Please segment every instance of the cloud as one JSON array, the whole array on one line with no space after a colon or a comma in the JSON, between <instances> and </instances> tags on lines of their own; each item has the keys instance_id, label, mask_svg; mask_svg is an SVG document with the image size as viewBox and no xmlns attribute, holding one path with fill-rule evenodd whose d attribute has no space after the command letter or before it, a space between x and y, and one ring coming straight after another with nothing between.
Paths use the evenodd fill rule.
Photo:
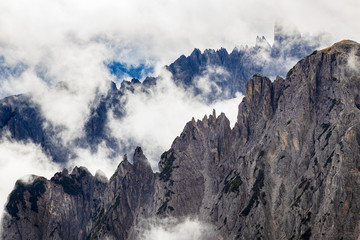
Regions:
<instances>
[{"instance_id":1,"label":"cloud","mask_svg":"<svg viewBox=\"0 0 360 240\"><path fill-rule=\"evenodd\" d=\"M54 1L38 0L32 1L21 0L17 1L1 1L0 6L0 54L10 67L20 63L27 67L20 76L16 75L0 80L0 96L27 92L31 93L35 102L40 104L43 115L54 125L65 129L61 136L65 143L82 135L82 128L88 117L96 93L104 93L108 88L108 81L114 79L105 64L114 60L131 66L154 66L154 76L159 74L163 65L170 63L182 54L188 54L195 46L201 49L226 47L231 50L235 45L248 44L253 45L256 35L264 35L271 39L275 19L281 16L288 21L296 24L301 32L331 31L335 36L360 39L358 31L349 31L353 24L343 25L358 18L354 8L360 5L355 1L349 0L349 4L342 4L343 11L335 14L339 9L335 1L330 2L322 0L315 2L307 0L288 3L278 0L273 3L258 0L254 1L247 0L241 2L233 0L219 1L215 0L190 2L177 0L173 1L158 0L152 1L136 0L129 2L110 0L100 1L81 1L59 0ZM204 78L199 78L198 85L206 92L210 92L205 83ZM59 89L53 87L60 81L66 83L67 89ZM340 16L347 21L334 21Z\"/></svg>"},{"instance_id":2,"label":"cloud","mask_svg":"<svg viewBox=\"0 0 360 240\"><path fill-rule=\"evenodd\" d=\"M219 83L226 82L230 75L223 67L219 66L217 66L207 65L206 69L204 70L200 76L196 76L194 79L194 86L200 90L200 95L205 98L203 99L207 99L211 96L213 100L214 99L229 98L230 93L224 92L222 90L220 86L219 87Z\"/></svg>"},{"instance_id":3,"label":"cloud","mask_svg":"<svg viewBox=\"0 0 360 240\"><path fill-rule=\"evenodd\" d=\"M236 98L227 100L218 101L211 104L204 103L202 98L195 97L189 92L180 87L176 86L172 80L169 72L163 70L156 86L152 87L147 93L139 89L134 93L128 92L126 97L127 101L125 106L126 116L121 119L116 119L110 113L108 124L111 134L118 139L124 149L138 145L142 147L154 170L156 170L158 162L162 153L171 147L172 142L182 131L186 123L194 117L199 120L206 114L212 113L212 109L216 109L218 113L224 112L228 117L233 125L235 124L238 104L241 102L243 96L239 93ZM201 78L205 79L206 75ZM131 151L129 155L133 155Z\"/></svg>"},{"instance_id":4,"label":"cloud","mask_svg":"<svg viewBox=\"0 0 360 240\"><path fill-rule=\"evenodd\" d=\"M22 142L10 141L3 138L0 141L0 183L1 181L0 190L0 205L2 210L6 202L8 194L12 191L16 181L21 178L25 181L30 180L29 175L38 175L50 178L55 172L60 170L60 166L52 162L42 151L41 146L28 142Z\"/></svg>"},{"instance_id":5,"label":"cloud","mask_svg":"<svg viewBox=\"0 0 360 240\"><path fill-rule=\"evenodd\" d=\"M216 233L213 226L202 222L196 219L192 219L188 218L180 221L173 218L166 218L164 219L158 219L157 222L149 223L148 222L148 226L142 226L142 227L139 239L142 240L191 240L195 239L200 240L216 239Z\"/></svg>"},{"instance_id":6,"label":"cloud","mask_svg":"<svg viewBox=\"0 0 360 240\"><path fill-rule=\"evenodd\" d=\"M77 157L73 159L66 163L66 168L70 171L76 166L83 166L87 168L94 176L97 174L103 175L109 178L113 175L118 165L122 160L122 158L113 158L109 157L112 153L110 149L106 147L106 145L103 141L98 147L96 152L91 151L90 149L84 148L80 148L74 149Z\"/></svg>"},{"instance_id":7,"label":"cloud","mask_svg":"<svg viewBox=\"0 0 360 240\"><path fill-rule=\"evenodd\" d=\"M349 70L356 74L359 74L360 72L360 50L357 51L353 50L349 53L349 56L347 62L347 68L349 68Z\"/></svg>"},{"instance_id":8,"label":"cloud","mask_svg":"<svg viewBox=\"0 0 360 240\"><path fill-rule=\"evenodd\" d=\"M133 64L145 59L161 66L169 63L176 59L179 55L189 53L195 46L201 49L226 47L231 50L234 46L244 44L253 45L257 35L265 35L270 40L273 35L273 26L276 19L281 17L298 26L300 31L313 33L322 32L330 32L336 40L347 38L359 40L360 34L352 26L360 19L357 13L360 3L355 0L348 0L344 2L319 0L320 1L298 0L289 2L278 0L271 2L260 0L247 0L239 2L235 0L217 1L219 0L179 1L154 0L150 2L142 0L126 1L105 0L100 2L96 1L81 1L59 0L55 1L37 0L31 2L24 0L17 1L1 1L0 6L0 36L1 50L9 62L22 60L27 63L37 62L54 49L54 46L60 46L71 39L75 40L79 43L94 41L98 42L113 50L114 57L128 63Z\"/></svg>"}]
</instances>

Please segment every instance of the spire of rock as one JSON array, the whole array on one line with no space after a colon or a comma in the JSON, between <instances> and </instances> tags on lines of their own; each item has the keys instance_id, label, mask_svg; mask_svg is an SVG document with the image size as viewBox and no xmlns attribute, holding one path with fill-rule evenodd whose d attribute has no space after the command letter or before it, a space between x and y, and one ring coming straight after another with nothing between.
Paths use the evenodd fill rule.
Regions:
<instances>
[{"instance_id":1,"label":"spire of rock","mask_svg":"<svg viewBox=\"0 0 360 240\"><path fill-rule=\"evenodd\" d=\"M138 171L143 172L152 173L151 165L150 164L148 160L145 155L144 155L142 150L141 147L137 147L134 152L133 159L134 168Z\"/></svg>"}]
</instances>

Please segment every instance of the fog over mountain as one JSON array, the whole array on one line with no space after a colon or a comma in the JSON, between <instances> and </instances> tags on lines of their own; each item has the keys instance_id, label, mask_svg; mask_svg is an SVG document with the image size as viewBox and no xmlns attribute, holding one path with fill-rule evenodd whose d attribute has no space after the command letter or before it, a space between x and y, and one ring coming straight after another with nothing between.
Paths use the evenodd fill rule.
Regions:
<instances>
[{"instance_id":1,"label":"fog over mountain","mask_svg":"<svg viewBox=\"0 0 360 240\"><path fill-rule=\"evenodd\" d=\"M71 169L75 166L85 166L95 173L99 168L109 176L113 173L119 159L125 154L130 154L136 146L142 146L156 172L159 157L170 145L174 137L179 134L187 121L193 117L200 119L215 108L218 112L225 112L233 124L236 120L236 107L242 98L247 80L255 73L264 73L285 75L289 65L295 62L321 45L321 40L328 40L321 36L303 36L297 31L289 33L283 24L277 23L274 28L275 39L272 47L264 37L258 38L255 46L251 47L235 48L230 55L225 49L215 50L208 49L203 54L196 48L189 57L182 56L165 68L158 77L147 77L142 83L136 79L122 82L118 89L114 82L95 83L91 86L86 81L74 82L62 81L53 86L40 80L37 90L20 95L7 97L1 101L1 134L4 147L10 145L14 149L24 146L26 152L34 166L38 165L39 151L47 163L36 172L40 174L49 174L46 166L60 170L65 167ZM13 165L3 165L4 179L9 178L9 172L13 182L25 174L33 174L34 170L17 168L15 175L11 169ZM4 163L10 158L21 162L17 152L13 152L5 147ZM18 74L18 79L27 74L27 70L17 74L11 67L8 67L8 76ZM4 189L3 199L12 187L10 183Z\"/></svg>"}]
</instances>

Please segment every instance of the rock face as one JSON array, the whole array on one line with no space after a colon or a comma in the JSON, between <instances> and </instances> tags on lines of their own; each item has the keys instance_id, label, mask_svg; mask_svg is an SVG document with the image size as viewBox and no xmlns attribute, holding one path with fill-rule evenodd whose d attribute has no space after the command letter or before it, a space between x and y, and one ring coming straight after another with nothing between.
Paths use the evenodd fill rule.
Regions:
<instances>
[{"instance_id":1,"label":"rock face","mask_svg":"<svg viewBox=\"0 0 360 240\"><path fill-rule=\"evenodd\" d=\"M171 150L176 160L162 159L161 166L169 163L180 168L173 168L168 187L173 194L167 199L167 204L173 207L175 216L197 212L204 219L215 224L219 229L219 234L225 239L253 239L257 238L272 239L336 239L341 237L352 239L359 237L359 210L357 204L360 196L356 186L360 176L357 168L359 156L359 106L357 102L359 97L360 77L358 70L351 67L352 61L359 60L360 54L360 45L350 41L343 41L328 49L316 52L302 60L288 73L286 80L279 78L273 83L265 77L255 75L246 86L247 95L239 106L238 122L231 131L223 116L206 118L201 121L189 123L180 137L175 140ZM179 180L184 173L182 166L191 168L190 181L198 193L192 202L182 200L194 194Z\"/></svg>"},{"instance_id":2,"label":"rock face","mask_svg":"<svg viewBox=\"0 0 360 240\"><path fill-rule=\"evenodd\" d=\"M126 156L108 182L98 176L94 177L83 168L75 168L72 173L57 173L50 181L39 177L28 185L18 182L10 196L6 209L8 213L3 220L3 239L92 239L136 239L142 219L158 219L169 216L177 218L196 215L200 220L214 224L219 239L357 239L360 235L360 191L358 187L360 180L360 74L359 69L360 45L352 41L342 41L324 50L316 51L296 64L288 73L286 79L279 77L273 82L261 75L254 75L246 85L246 96L239 106L237 122L232 130L225 115L215 113L200 120L187 123L181 135L175 139L170 149L162 155L159 164L160 173L154 173L139 147L135 150L133 163L128 163Z\"/></svg>"}]
</instances>

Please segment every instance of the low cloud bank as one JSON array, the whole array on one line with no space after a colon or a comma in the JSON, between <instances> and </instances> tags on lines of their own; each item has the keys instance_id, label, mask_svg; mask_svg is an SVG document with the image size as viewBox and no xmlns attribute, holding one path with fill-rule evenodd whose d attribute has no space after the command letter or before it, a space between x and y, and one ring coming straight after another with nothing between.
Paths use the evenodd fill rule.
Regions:
<instances>
[{"instance_id":1,"label":"low cloud bank","mask_svg":"<svg viewBox=\"0 0 360 240\"><path fill-rule=\"evenodd\" d=\"M172 218L168 218L164 219L158 220L156 223L152 223L142 229L140 235L139 239L142 240L195 240L204 240L217 239L216 233L213 226L200 221L196 219L192 219L188 218L184 220L180 221Z\"/></svg>"}]
</instances>

